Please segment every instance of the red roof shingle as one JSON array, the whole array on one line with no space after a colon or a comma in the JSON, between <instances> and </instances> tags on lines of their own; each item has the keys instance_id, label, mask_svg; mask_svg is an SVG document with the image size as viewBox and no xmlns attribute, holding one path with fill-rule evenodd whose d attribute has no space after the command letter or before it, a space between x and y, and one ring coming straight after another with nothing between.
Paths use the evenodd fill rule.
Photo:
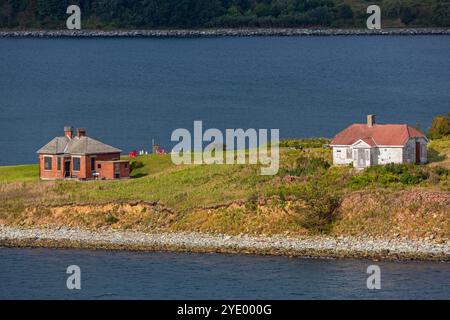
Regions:
<instances>
[{"instance_id":1,"label":"red roof shingle","mask_svg":"<svg viewBox=\"0 0 450 320\"><path fill-rule=\"evenodd\" d=\"M403 146L410 137L426 137L423 133L416 129L406 124L375 124L370 127L366 124L352 124L334 137L330 144L333 145L351 145L361 139L370 145Z\"/></svg>"}]
</instances>

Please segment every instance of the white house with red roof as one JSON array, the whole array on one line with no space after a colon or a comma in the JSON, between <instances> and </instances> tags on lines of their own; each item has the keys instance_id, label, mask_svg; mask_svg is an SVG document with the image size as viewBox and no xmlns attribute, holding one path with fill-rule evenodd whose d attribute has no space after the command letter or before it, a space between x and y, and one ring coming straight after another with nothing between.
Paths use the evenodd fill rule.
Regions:
<instances>
[{"instance_id":1,"label":"white house with red roof","mask_svg":"<svg viewBox=\"0 0 450 320\"><path fill-rule=\"evenodd\" d=\"M375 115L367 115L367 123L363 124L353 124L337 134L333 139L330 144L333 150L333 164L348 164L352 163L355 168L364 168L373 165L381 165L391 163L427 163L427 145L428 141L424 133L406 124L375 124Z\"/></svg>"}]
</instances>

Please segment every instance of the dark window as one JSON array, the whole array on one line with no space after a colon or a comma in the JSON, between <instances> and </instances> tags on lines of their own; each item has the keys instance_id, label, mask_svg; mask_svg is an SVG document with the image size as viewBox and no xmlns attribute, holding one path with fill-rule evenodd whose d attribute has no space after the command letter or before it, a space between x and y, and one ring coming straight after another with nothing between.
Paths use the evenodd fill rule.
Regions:
<instances>
[{"instance_id":1,"label":"dark window","mask_svg":"<svg viewBox=\"0 0 450 320\"><path fill-rule=\"evenodd\" d=\"M48 156L46 157L44 157L44 169L47 170L52 170L52 157Z\"/></svg>"},{"instance_id":2,"label":"dark window","mask_svg":"<svg viewBox=\"0 0 450 320\"><path fill-rule=\"evenodd\" d=\"M128 168L128 164L126 163L124 167L127 168Z\"/></svg>"},{"instance_id":3,"label":"dark window","mask_svg":"<svg viewBox=\"0 0 450 320\"><path fill-rule=\"evenodd\" d=\"M99 170L101 168L101 164L98 164L97 167Z\"/></svg>"},{"instance_id":4,"label":"dark window","mask_svg":"<svg viewBox=\"0 0 450 320\"><path fill-rule=\"evenodd\" d=\"M94 171L95 169L95 158L91 158L91 170Z\"/></svg>"},{"instance_id":5,"label":"dark window","mask_svg":"<svg viewBox=\"0 0 450 320\"><path fill-rule=\"evenodd\" d=\"M57 160L57 170L60 171L61 169L61 157L58 157Z\"/></svg>"},{"instance_id":6,"label":"dark window","mask_svg":"<svg viewBox=\"0 0 450 320\"><path fill-rule=\"evenodd\" d=\"M73 165L73 171L80 171L80 158L78 158L74 157L73 159L72 157Z\"/></svg>"},{"instance_id":7,"label":"dark window","mask_svg":"<svg viewBox=\"0 0 450 320\"><path fill-rule=\"evenodd\" d=\"M347 148L346 151L346 158L348 159L352 159L352 150L351 148Z\"/></svg>"}]
</instances>

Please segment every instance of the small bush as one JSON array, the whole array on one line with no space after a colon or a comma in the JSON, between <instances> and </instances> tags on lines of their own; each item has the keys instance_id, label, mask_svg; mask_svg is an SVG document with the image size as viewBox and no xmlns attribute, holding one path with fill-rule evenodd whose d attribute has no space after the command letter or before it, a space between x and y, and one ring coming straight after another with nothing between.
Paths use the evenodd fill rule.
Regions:
<instances>
[{"instance_id":1,"label":"small bush","mask_svg":"<svg viewBox=\"0 0 450 320\"><path fill-rule=\"evenodd\" d=\"M245 205L247 209L252 211L256 211L258 207L258 194L256 193L252 193L247 199L247 201Z\"/></svg>"},{"instance_id":2,"label":"small bush","mask_svg":"<svg viewBox=\"0 0 450 320\"><path fill-rule=\"evenodd\" d=\"M110 214L105 217L105 221L106 223L111 225L112 224L116 223L120 220L118 218L111 214Z\"/></svg>"},{"instance_id":3,"label":"small bush","mask_svg":"<svg viewBox=\"0 0 450 320\"><path fill-rule=\"evenodd\" d=\"M384 166L384 167L387 173L388 172L394 174L401 174L408 171L408 166L405 164L400 164L390 163Z\"/></svg>"},{"instance_id":4,"label":"small bush","mask_svg":"<svg viewBox=\"0 0 450 320\"><path fill-rule=\"evenodd\" d=\"M433 170L434 173L440 176L445 176L449 175L449 170L447 168L441 167L435 167Z\"/></svg>"},{"instance_id":5,"label":"small bush","mask_svg":"<svg viewBox=\"0 0 450 320\"><path fill-rule=\"evenodd\" d=\"M398 182L399 180L399 179L396 174L390 173L388 172L377 177L377 179L376 179L381 185L386 186L392 183Z\"/></svg>"},{"instance_id":6,"label":"small bush","mask_svg":"<svg viewBox=\"0 0 450 320\"><path fill-rule=\"evenodd\" d=\"M137 161L132 161L130 165L131 172L132 171L136 169L144 167L144 166L143 162L139 161L135 160Z\"/></svg>"},{"instance_id":7,"label":"small bush","mask_svg":"<svg viewBox=\"0 0 450 320\"><path fill-rule=\"evenodd\" d=\"M350 183L353 188L357 188L357 189L366 187L367 186L372 182L371 178L367 175L359 174L361 175L356 175L351 178L351 182Z\"/></svg>"},{"instance_id":8,"label":"small bush","mask_svg":"<svg viewBox=\"0 0 450 320\"><path fill-rule=\"evenodd\" d=\"M295 160L295 168L287 170L287 174L295 176L300 176L306 174L312 174L320 170L327 170L331 166L329 162L323 158L317 157L313 157L301 156Z\"/></svg>"},{"instance_id":9,"label":"small bush","mask_svg":"<svg viewBox=\"0 0 450 320\"><path fill-rule=\"evenodd\" d=\"M408 185L412 185L417 184L428 178L428 174L424 172L412 173L407 172L400 175L400 182L403 184Z\"/></svg>"},{"instance_id":10,"label":"small bush","mask_svg":"<svg viewBox=\"0 0 450 320\"><path fill-rule=\"evenodd\" d=\"M336 217L336 210L339 206L341 201L340 197L333 191L329 188L314 183L307 186L299 197L307 204L307 208L302 208L302 214L299 222L302 227L317 232L325 232L329 231L332 223Z\"/></svg>"}]
</instances>

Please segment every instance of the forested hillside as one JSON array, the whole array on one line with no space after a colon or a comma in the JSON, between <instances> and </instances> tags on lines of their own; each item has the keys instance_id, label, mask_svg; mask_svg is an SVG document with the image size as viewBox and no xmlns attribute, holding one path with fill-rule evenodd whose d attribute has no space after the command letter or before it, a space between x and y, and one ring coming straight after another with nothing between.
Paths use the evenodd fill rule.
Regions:
<instances>
[{"instance_id":1,"label":"forested hillside","mask_svg":"<svg viewBox=\"0 0 450 320\"><path fill-rule=\"evenodd\" d=\"M371 4L378 4L382 9L382 27L450 27L450 0L383 0L379 1L359 0L0 0L0 29L54 29L65 28L66 9L69 4L78 4L82 9L82 28L102 29L202 28L277 27L345 27L349 28L364 27L367 18L366 7Z\"/></svg>"}]
</instances>

